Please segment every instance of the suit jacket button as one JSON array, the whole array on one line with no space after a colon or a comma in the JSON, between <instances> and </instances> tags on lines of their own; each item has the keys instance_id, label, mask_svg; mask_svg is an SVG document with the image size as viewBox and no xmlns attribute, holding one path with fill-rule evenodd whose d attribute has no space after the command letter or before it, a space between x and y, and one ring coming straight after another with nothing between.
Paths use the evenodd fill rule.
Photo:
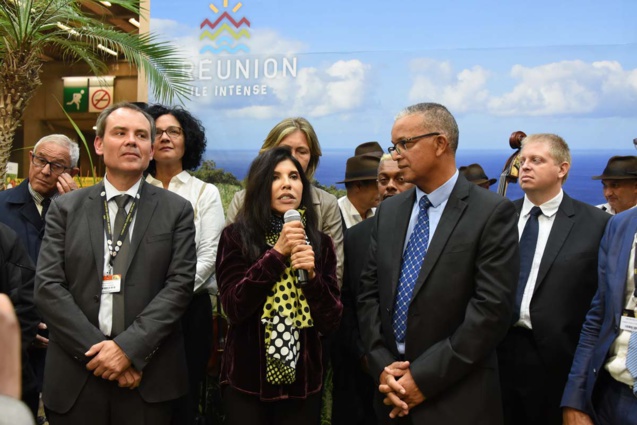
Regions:
<instances>
[{"instance_id":1,"label":"suit jacket button","mask_svg":"<svg viewBox=\"0 0 637 425\"><path fill-rule=\"evenodd\" d=\"M100 297L99 295L95 295L93 298L95 302L99 302L100 301Z\"/></svg>"}]
</instances>

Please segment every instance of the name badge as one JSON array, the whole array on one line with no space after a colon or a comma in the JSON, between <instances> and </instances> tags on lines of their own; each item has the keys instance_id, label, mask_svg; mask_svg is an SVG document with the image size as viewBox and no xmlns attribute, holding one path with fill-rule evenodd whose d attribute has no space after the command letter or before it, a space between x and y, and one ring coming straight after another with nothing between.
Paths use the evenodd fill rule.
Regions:
<instances>
[{"instance_id":1,"label":"name badge","mask_svg":"<svg viewBox=\"0 0 637 425\"><path fill-rule=\"evenodd\" d=\"M620 329L630 332L637 332L637 318L635 318L635 312L632 310L624 310L621 319L620 325Z\"/></svg>"},{"instance_id":2,"label":"name badge","mask_svg":"<svg viewBox=\"0 0 637 425\"><path fill-rule=\"evenodd\" d=\"M102 285L102 293L105 294L115 293L119 293L121 289L121 275L117 274L115 275L104 275Z\"/></svg>"}]
</instances>

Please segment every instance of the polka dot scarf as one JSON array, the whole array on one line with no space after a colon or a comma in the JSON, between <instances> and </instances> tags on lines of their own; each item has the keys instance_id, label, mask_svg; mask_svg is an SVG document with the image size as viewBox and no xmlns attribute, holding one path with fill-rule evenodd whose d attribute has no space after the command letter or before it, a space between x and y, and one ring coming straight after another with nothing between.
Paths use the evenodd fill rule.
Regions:
<instances>
[{"instance_id":1,"label":"polka dot scarf","mask_svg":"<svg viewBox=\"0 0 637 425\"><path fill-rule=\"evenodd\" d=\"M266 370L266 380L271 384L277 385L284 384L292 384L295 380L295 373L300 351L300 329L314 326L308 303L302 291L298 286L295 272L287 258L287 266L278 280L273 286L269 293L265 303L261 319L265 326ZM266 242L271 246L275 245L283 225L282 217L273 216L271 222L271 228L266 237ZM305 225L304 211L300 210L303 221Z\"/></svg>"}]
</instances>

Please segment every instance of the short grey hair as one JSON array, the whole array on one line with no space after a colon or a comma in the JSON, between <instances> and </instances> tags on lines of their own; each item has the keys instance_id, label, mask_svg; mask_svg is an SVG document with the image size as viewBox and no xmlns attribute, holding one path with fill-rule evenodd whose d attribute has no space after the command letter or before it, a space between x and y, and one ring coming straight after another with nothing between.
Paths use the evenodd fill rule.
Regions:
<instances>
[{"instance_id":1,"label":"short grey hair","mask_svg":"<svg viewBox=\"0 0 637 425\"><path fill-rule=\"evenodd\" d=\"M45 143L52 143L60 146L68 150L70 158L70 167L72 168L77 167L78 162L80 153L78 144L65 135L63 134L53 134L42 137L35 145L33 149L33 153L37 153L38 147Z\"/></svg>"},{"instance_id":2,"label":"short grey hair","mask_svg":"<svg viewBox=\"0 0 637 425\"><path fill-rule=\"evenodd\" d=\"M446 107L440 104L434 103L419 103L405 108L398 113L395 120L411 115L418 114L422 115L424 125L434 131L439 132L445 135L454 154L457 150L459 137L459 132L456 120Z\"/></svg>"}]
</instances>

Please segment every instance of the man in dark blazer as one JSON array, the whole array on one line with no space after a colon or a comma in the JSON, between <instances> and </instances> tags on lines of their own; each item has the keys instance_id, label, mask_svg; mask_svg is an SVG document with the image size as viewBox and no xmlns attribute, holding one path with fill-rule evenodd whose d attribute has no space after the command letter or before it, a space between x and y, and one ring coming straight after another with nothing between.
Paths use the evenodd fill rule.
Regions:
<instances>
[{"instance_id":1,"label":"man in dark blazer","mask_svg":"<svg viewBox=\"0 0 637 425\"><path fill-rule=\"evenodd\" d=\"M498 355L502 388L505 424L517 425L530 424L561 425L560 401L585 316L597 287L597 254L601 237L610 215L592 206L572 199L561 188L568 175L571 160L568 146L562 138L553 134L536 134L525 137L519 157L520 165L519 183L526 196L514 202L519 215L518 228L520 235L521 270L512 326L498 349ZM537 231L535 242L528 243L528 232L534 218ZM537 218L531 217L535 209Z\"/></svg>"},{"instance_id":2,"label":"man in dark blazer","mask_svg":"<svg viewBox=\"0 0 637 425\"><path fill-rule=\"evenodd\" d=\"M518 270L517 230L515 209L510 201L470 183L457 172L455 157L458 141L458 129L454 118L444 106L432 103L410 106L399 114L392 128L392 153L406 180L417 186L386 200L380 205L371 235L368 260L360 279L361 293L358 299L358 313L361 336L367 350L371 375L380 386L376 405L379 418L384 423L441 424L473 424L496 425L502 422L501 403L495 349L509 325ZM428 228L429 243L415 280L406 315L406 328L395 328L397 315L403 311L395 302L402 294L404 266L413 262L410 237Z\"/></svg>"},{"instance_id":3,"label":"man in dark blazer","mask_svg":"<svg viewBox=\"0 0 637 425\"><path fill-rule=\"evenodd\" d=\"M63 134L52 134L41 138L29 153L30 164L28 177L18 186L9 190L0 191L0 221L15 231L33 263L37 263L41 242L44 232L44 216L51 199L78 188L72 177L80 171L77 167L79 156L79 146ZM39 323L40 330L32 344L28 348L29 371L25 371L23 386L23 399L30 408L33 414L37 416L44 366L44 360L48 341L45 323Z\"/></svg>"},{"instance_id":4,"label":"man in dark blazer","mask_svg":"<svg viewBox=\"0 0 637 425\"><path fill-rule=\"evenodd\" d=\"M341 324L332 344L333 390L332 425L364 425L378 423L372 406L376 388L373 379L369 376L365 349L360 336L356 311L356 300L360 291L359 278L365 262L374 221L373 217L347 229L344 241L345 264L341 297L344 306ZM381 156L377 176L379 194L382 201L413 187L413 184L406 182L396 161L388 153ZM363 145L374 144L378 146L377 142L369 142Z\"/></svg>"},{"instance_id":5,"label":"man in dark blazer","mask_svg":"<svg viewBox=\"0 0 637 425\"><path fill-rule=\"evenodd\" d=\"M628 425L637 424L637 399L634 394L636 378L627 368L627 352L632 333L625 326L625 321L634 317L636 300L635 295L635 262L637 235L637 209L631 209L613 217L609 222L601 242L599 253L599 286L585 320L561 404L563 408L563 420L565 425L619 424ZM627 312L632 311L632 316Z\"/></svg>"},{"instance_id":6,"label":"man in dark blazer","mask_svg":"<svg viewBox=\"0 0 637 425\"><path fill-rule=\"evenodd\" d=\"M36 273L36 302L50 329L50 342L47 357L43 398L50 424L169 424L172 414L172 402L187 392L187 373L180 319L192 296L196 264L192 207L184 198L144 183L143 174L152 155L155 130L152 118L133 104L116 104L102 112L97 120L96 153L104 157L106 176L101 184L60 197L53 202L47 217L47 225ZM115 230L120 212L127 216L121 232ZM131 247L121 258L114 255L128 243ZM131 197L126 206L118 205L116 199Z\"/></svg>"}]
</instances>

